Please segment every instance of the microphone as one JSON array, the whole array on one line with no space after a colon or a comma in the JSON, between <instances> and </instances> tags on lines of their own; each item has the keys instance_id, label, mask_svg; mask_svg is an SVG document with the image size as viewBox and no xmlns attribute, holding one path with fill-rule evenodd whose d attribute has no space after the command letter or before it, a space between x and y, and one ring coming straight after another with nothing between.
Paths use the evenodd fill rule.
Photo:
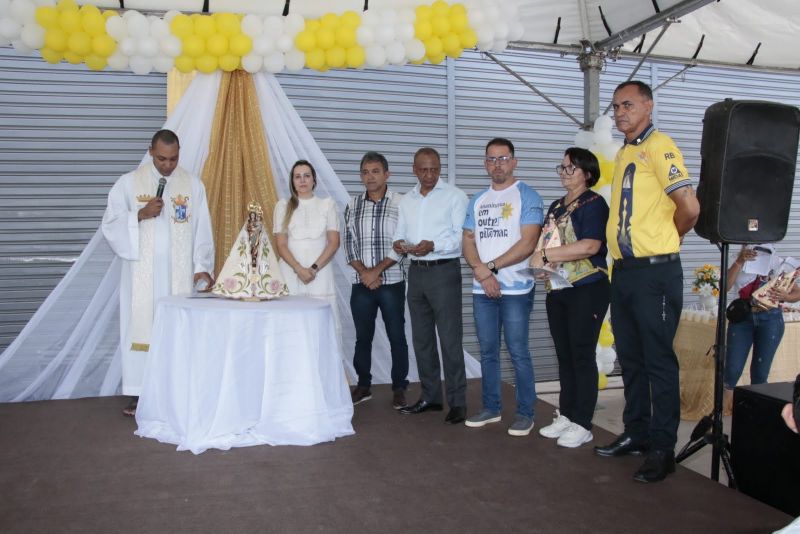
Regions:
<instances>
[{"instance_id":1,"label":"microphone","mask_svg":"<svg viewBox=\"0 0 800 534\"><path fill-rule=\"evenodd\" d=\"M158 188L156 193L156 197L158 198L162 198L163 192L167 181L166 178L162 177L159 180L158 184Z\"/></svg>"}]
</instances>

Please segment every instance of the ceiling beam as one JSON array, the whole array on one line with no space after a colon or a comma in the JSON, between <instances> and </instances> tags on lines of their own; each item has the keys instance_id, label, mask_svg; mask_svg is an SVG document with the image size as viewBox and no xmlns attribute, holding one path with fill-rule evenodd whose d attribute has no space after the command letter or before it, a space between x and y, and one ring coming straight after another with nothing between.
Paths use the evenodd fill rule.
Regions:
<instances>
[{"instance_id":1,"label":"ceiling beam","mask_svg":"<svg viewBox=\"0 0 800 534\"><path fill-rule=\"evenodd\" d=\"M716 0L684 0L674 5L659 12L629 27L617 32L602 40L596 42L594 45L596 50L610 50L634 39L638 38L643 34L663 26L667 19L672 18L677 18L692 12Z\"/></svg>"}]
</instances>

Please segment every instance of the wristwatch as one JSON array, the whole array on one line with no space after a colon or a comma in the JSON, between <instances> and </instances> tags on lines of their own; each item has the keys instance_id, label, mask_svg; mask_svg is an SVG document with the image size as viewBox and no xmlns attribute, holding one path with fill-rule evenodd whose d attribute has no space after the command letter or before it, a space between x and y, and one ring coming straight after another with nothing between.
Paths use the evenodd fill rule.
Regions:
<instances>
[{"instance_id":1,"label":"wristwatch","mask_svg":"<svg viewBox=\"0 0 800 534\"><path fill-rule=\"evenodd\" d=\"M486 263L487 268L493 273L496 275L497 273L498 275L498 270L496 266L494 261L490 261Z\"/></svg>"},{"instance_id":2,"label":"wristwatch","mask_svg":"<svg viewBox=\"0 0 800 534\"><path fill-rule=\"evenodd\" d=\"M315 271L318 271L318 267L316 263L314 263L309 267Z\"/></svg>"}]
</instances>

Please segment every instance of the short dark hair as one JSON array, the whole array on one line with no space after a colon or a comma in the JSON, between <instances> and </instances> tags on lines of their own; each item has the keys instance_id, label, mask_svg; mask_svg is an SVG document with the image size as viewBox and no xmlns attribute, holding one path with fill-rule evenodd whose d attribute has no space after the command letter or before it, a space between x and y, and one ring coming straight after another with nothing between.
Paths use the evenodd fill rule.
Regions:
<instances>
[{"instance_id":1,"label":"short dark hair","mask_svg":"<svg viewBox=\"0 0 800 534\"><path fill-rule=\"evenodd\" d=\"M509 139L503 138L498 137L494 138L487 143L485 150L487 153L490 146L506 146L509 150L512 157L514 157L515 151L513 143Z\"/></svg>"},{"instance_id":2,"label":"short dark hair","mask_svg":"<svg viewBox=\"0 0 800 534\"><path fill-rule=\"evenodd\" d=\"M151 148L155 146L158 141L166 145L178 144L180 148L178 136L172 131L168 129L163 129L156 132L153 136L151 140Z\"/></svg>"},{"instance_id":3,"label":"short dark hair","mask_svg":"<svg viewBox=\"0 0 800 534\"><path fill-rule=\"evenodd\" d=\"M438 151L431 147L422 147L415 153L413 162L416 162L416 160L419 156L424 155L435 156L441 166L441 159L440 155Z\"/></svg>"},{"instance_id":4,"label":"short dark hair","mask_svg":"<svg viewBox=\"0 0 800 534\"><path fill-rule=\"evenodd\" d=\"M390 169L386 157L379 153L374 151L368 151L362 158L360 164L359 169L362 169L365 163L380 163L382 166L385 173Z\"/></svg>"},{"instance_id":5,"label":"short dark hair","mask_svg":"<svg viewBox=\"0 0 800 534\"><path fill-rule=\"evenodd\" d=\"M569 157L571 163L577 168L581 169L586 176L586 185L590 188L597 184L600 178L600 168L598 159L592 152L586 149L578 147L570 147L565 151L564 155Z\"/></svg>"},{"instance_id":6,"label":"short dark hair","mask_svg":"<svg viewBox=\"0 0 800 534\"><path fill-rule=\"evenodd\" d=\"M649 85L641 81L637 80L629 80L618 85L615 90L614 93L626 87L633 86L637 87L640 95L644 97L649 100L653 100L653 95L652 90Z\"/></svg>"}]
</instances>

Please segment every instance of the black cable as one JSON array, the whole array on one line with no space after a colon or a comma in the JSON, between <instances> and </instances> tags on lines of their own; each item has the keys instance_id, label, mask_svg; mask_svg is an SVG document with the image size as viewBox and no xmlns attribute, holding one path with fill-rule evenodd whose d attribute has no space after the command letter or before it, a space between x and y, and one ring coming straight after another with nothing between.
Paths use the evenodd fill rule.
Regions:
<instances>
[{"instance_id":1,"label":"black cable","mask_svg":"<svg viewBox=\"0 0 800 534\"><path fill-rule=\"evenodd\" d=\"M758 53L762 43L760 42L759 42L752 55L746 64L749 65L753 65L755 59L757 54Z\"/></svg>"},{"instance_id":2,"label":"black cable","mask_svg":"<svg viewBox=\"0 0 800 534\"><path fill-rule=\"evenodd\" d=\"M553 40L553 44L557 44L558 42L558 38L560 33L561 27L561 23L562 17L558 17L557 25L554 38Z\"/></svg>"},{"instance_id":3,"label":"black cable","mask_svg":"<svg viewBox=\"0 0 800 534\"><path fill-rule=\"evenodd\" d=\"M645 43L646 34L643 34L637 46L634 48L633 53L636 54L640 53L642 51L644 43Z\"/></svg>"},{"instance_id":4,"label":"black cable","mask_svg":"<svg viewBox=\"0 0 800 534\"><path fill-rule=\"evenodd\" d=\"M695 52L693 56L692 55L692 60L696 60L698 56L702 47L703 47L705 36L705 34L702 34L699 43Z\"/></svg>"},{"instance_id":5,"label":"black cable","mask_svg":"<svg viewBox=\"0 0 800 534\"><path fill-rule=\"evenodd\" d=\"M286 0L283 12L283 16L285 17L289 15L290 5L290 1L292 0Z\"/></svg>"},{"instance_id":6,"label":"black cable","mask_svg":"<svg viewBox=\"0 0 800 534\"><path fill-rule=\"evenodd\" d=\"M604 14L601 6L598 5L598 9L600 13L601 19L602 22L608 34L608 36L612 36L612 32Z\"/></svg>"},{"instance_id":7,"label":"black cable","mask_svg":"<svg viewBox=\"0 0 800 534\"><path fill-rule=\"evenodd\" d=\"M660 8L657 2L657 0L652 0L652 2L654 9L656 13L660 13Z\"/></svg>"}]
</instances>

